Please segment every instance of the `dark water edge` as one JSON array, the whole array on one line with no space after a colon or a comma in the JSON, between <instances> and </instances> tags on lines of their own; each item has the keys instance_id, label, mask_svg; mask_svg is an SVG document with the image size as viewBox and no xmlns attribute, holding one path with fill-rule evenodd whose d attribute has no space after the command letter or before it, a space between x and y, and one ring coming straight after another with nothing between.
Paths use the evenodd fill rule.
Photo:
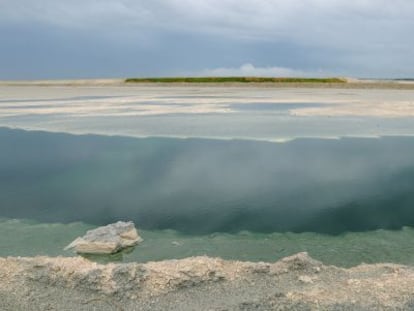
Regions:
<instances>
[{"instance_id":1,"label":"dark water edge","mask_svg":"<svg viewBox=\"0 0 414 311\"><path fill-rule=\"evenodd\" d=\"M252 141L227 141L200 139L135 138L61 134L0 128L0 218L30 219L48 223L52 222L69 223L79 221L94 225L100 225L123 219L132 220L143 230L175 230L181 234L202 235L218 232L227 233L246 231L254 233L312 232L333 235L382 229L398 230L406 226L414 226L414 137L387 137L379 139L357 138L346 138L338 140L300 139L284 143L272 143Z\"/></svg>"}]
</instances>

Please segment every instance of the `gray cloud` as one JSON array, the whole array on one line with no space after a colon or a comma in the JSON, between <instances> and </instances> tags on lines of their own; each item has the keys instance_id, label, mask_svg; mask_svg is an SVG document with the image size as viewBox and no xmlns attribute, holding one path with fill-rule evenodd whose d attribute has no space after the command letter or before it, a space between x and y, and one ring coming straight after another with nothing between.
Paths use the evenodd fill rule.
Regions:
<instances>
[{"instance_id":1,"label":"gray cloud","mask_svg":"<svg viewBox=\"0 0 414 311\"><path fill-rule=\"evenodd\" d=\"M281 1L259 0L155 0L151 1L133 0L78 0L66 1L46 0L42 1L26 0L17 1L5 0L0 3L0 34L3 38L18 35L23 40L31 33L32 38L37 38L47 46L56 44L56 38L62 41L60 49L65 50L65 41L79 45L85 44L82 38L87 38L86 48L96 42L105 46L108 57L104 63L84 56L72 57L74 63L84 64L91 62L99 66L119 63L119 58L124 59L123 68L133 60L134 54L148 64L163 59L163 69L136 70L136 75L175 74L191 70L201 72L205 68L237 68L246 63L251 63L256 67L286 67L301 71L321 71L336 75L383 76L414 76L412 55L414 44L410 38L414 25L414 2L407 0L386 1L382 0L305 0ZM13 52L18 47L11 45L0 61L3 66L18 61ZM196 59L192 53L198 53L202 55L197 64L187 65L185 59ZM55 75L71 75L57 66ZM24 57L27 62L38 60L28 53ZM79 72L79 76L95 75L92 71ZM231 60L227 60L223 53L231 53ZM120 74L129 74L128 70L120 70ZM102 74L112 75L110 69ZM35 34L32 29L43 29ZM293 61L288 58L289 53L293 56ZM3 72L1 78L8 78ZM203 49L211 52L203 54Z\"/></svg>"}]
</instances>

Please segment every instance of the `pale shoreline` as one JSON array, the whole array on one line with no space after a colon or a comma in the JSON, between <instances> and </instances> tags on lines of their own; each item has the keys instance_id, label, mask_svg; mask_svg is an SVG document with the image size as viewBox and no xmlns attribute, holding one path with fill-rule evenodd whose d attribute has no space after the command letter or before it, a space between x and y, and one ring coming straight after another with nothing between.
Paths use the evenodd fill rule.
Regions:
<instances>
[{"instance_id":1,"label":"pale shoreline","mask_svg":"<svg viewBox=\"0 0 414 311\"><path fill-rule=\"evenodd\" d=\"M414 124L411 120L414 116L414 83L406 85L412 89L397 88L404 85L399 83L396 88L382 88L364 88L364 84L351 84L343 83L333 86L308 83L301 86L274 84L275 87L247 83L234 85L225 83L216 86L210 83L185 85L152 83L154 84L90 85L83 84L68 86L61 84L45 86L25 85L2 86L0 81L0 126L4 127L77 134L89 134L137 137L207 138L216 139L242 139L281 142L303 137L324 138L355 137L414 136Z\"/></svg>"},{"instance_id":2,"label":"pale shoreline","mask_svg":"<svg viewBox=\"0 0 414 311\"><path fill-rule=\"evenodd\" d=\"M327 88L350 89L406 89L410 90L414 89L414 81L408 80L387 80L365 79L345 78L346 83L329 83L307 82L279 82L275 83L269 82L250 82L246 83L238 82L234 82L212 83L208 82L204 83L192 82L191 83L185 82L141 82L137 83L133 82L127 82L122 78L116 79L74 79L52 80L0 80L0 86L32 86L55 87L63 86L84 87L100 87L111 86L134 87L140 86L145 87L207 87L237 87L248 88L252 87L271 88Z\"/></svg>"}]
</instances>

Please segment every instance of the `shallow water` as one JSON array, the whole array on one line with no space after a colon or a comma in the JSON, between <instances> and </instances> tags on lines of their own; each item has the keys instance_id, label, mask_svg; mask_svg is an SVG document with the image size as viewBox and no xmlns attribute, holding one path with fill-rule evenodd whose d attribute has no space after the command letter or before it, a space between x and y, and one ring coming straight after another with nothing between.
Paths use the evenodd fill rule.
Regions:
<instances>
[{"instance_id":1,"label":"shallow water","mask_svg":"<svg viewBox=\"0 0 414 311\"><path fill-rule=\"evenodd\" d=\"M271 261L301 251L307 251L313 256L327 263L349 266L363 262L381 262L388 261L414 264L414 249L411 245L414 222L414 137L387 137L379 139L350 138L337 140L301 139L284 143L272 143L236 140L228 141L197 139L134 138L60 134L4 129L0 130L0 216L0 255L70 255L61 249L73 239L93 227L122 219L135 221L146 241L131 253L94 260L133 260L146 261L206 254L230 259L261 260Z\"/></svg>"},{"instance_id":2,"label":"shallow water","mask_svg":"<svg viewBox=\"0 0 414 311\"><path fill-rule=\"evenodd\" d=\"M194 236L183 234L173 230L140 230L140 234L144 240L139 246L134 249L109 256L87 256L88 259L102 263L111 262L144 262L157 260L185 258L191 256L199 256L206 255L228 259L273 262L281 258L300 252L306 251L314 258L320 260L326 264L349 267L364 263L378 263L389 262L414 265L414 247L412 241L414 237L414 228L405 227L400 230L379 230L363 232L350 232L339 235L330 235L307 232L300 233L282 232L268 233L240 232L235 234L223 233L218 233ZM78 236L83 235L85 231L95 227L81 222L67 224L57 223L40 223L33 221L2 219L0 223L0 256L34 256L38 255L59 256L74 256L74 252L62 250L65 246Z\"/></svg>"},{"instance_id":3,"label":"shallow water","mask_svg":"<svg viewBox=\"0 0 414 311\"><path fill-rule=\"evenodd\" d=\"M232 109L239 111L244 111L259 112L263 111L270 112L284 112L282 111L288 112L292 110L303 108L311 108L327 106L329 104L310 103L312 102L300 103L285 103L281 102L275 103L263 102L265 103L257 102L254 103L235 103L227 105Z\"/></svg>"},{"instance_id":4,"label":"shallow water","mask_svg":"<svg viewBox=\"0 0 414 311\"><path fill-rule=\"evenodd\" d=\"M414 90L379 90L292 88L218 87L137 86L119 87L72 87L68 86L52 87L15 87L0 86L0 126L57 132L84 134L118 135L137 137L181 137L227 139L243 139L273 141L283 141L306 137L324 138L353 137L376 137L392 135L409 135L414 136L413 107Z\"/></svg>"}]
</instances>

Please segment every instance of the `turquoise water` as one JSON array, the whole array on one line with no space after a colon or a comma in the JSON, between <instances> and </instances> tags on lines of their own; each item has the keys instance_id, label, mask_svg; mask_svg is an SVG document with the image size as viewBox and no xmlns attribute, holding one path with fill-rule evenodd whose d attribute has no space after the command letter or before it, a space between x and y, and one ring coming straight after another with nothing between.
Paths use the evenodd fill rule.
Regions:
<instances>
[{"instance_id":1,"label":"turquoise water","mask_svg":"<svg viewBox=\"0 0 414 311\"><path fill-rule=\"evenodd\" d=\"M335 236L315 233L266 233L240 232L236 234L216 233L206 235L192 236L186 235L173 230L150 231L146 230L140 230L140 234L145 240L135 249L109 256L89 256L88 259L102 263L109 262L129 262L133 261L142 262L167 259L183 258L191 256L206 255L228 259L272 262L284 257L306 250L314 258L320 260L326 264L348 267L357 265L361 263L370 263L389 262L414 265L414 228L403 227L400 231L380 230L365 232L350 232ZM82 235L85 231L95 227L84 223L56 224L37 223L32 221L12 220L2 219L0 223L0 256L34 256L38 255L59 256L75 256L73 252L62 249L76 237Z\"/></svg>"},{"instance_id":2,"label":"turquoise water","mask_svg":"<svg viewBox=\"0 0 414 311\"><path fill-rule=\"evenodd\" d=\"M63 251L64 246L89 229L119 220L134 220L145 241L133 251L108 257L90 258L99 261L145 261L201 255L218 256L229 259L272 261L302 251L308 251L312 256L329 264L351 266L363 262L395 262L409 264L414 263L414 250L412 246L414 221L414 139L409 137L389 137L378 139L349 138L336 140L302 139L284 143L271 143L239 140L227 141L199 139L174 139L152 138L142 139L88 135L81 136L14 130L2 128L0 135L0 256L73 255Z\"/></svg>"}]
</instances>

